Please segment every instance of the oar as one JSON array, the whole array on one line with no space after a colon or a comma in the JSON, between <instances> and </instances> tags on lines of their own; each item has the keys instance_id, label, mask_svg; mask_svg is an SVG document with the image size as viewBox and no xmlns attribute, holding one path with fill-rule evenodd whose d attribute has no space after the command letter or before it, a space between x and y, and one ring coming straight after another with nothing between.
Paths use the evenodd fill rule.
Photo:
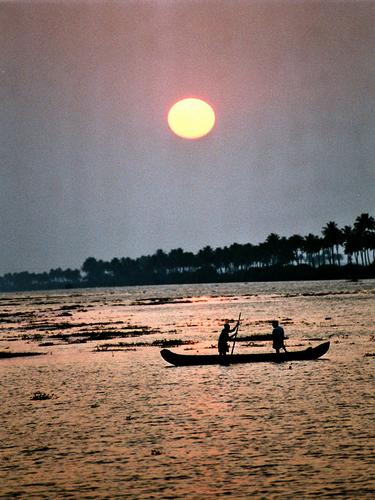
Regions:
<instances>
[{"instance_id":1,"label":"oar","mask_svg":"<svg viewBox=\"0 0 375 500\"><path fill-rule=\"evenodd\" d=\"M231 353L232 356L234 349L237 336L240 322L241 315L241 311L239 314L238 322L235 334L233 338L233 343Z\"/></svg>"}]
</instances>

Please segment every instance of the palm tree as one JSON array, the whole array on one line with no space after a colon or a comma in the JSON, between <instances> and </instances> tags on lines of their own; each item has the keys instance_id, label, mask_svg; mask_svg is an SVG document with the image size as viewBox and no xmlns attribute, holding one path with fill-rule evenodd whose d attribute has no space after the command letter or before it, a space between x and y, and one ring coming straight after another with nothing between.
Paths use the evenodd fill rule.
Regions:
<instances>
[{"instance_id":1,"label":"palm tree","mask_svg":"<svg viewBox=\"0 0 375 500\"><path fill-rule=\"evenodd\" d=\"M82 270L86 275L88 281L93 283L97 283L99 284L103 282L105 275L107 264L102 260L97 260L93 257L88 257L85 261L82 266Z\"/></svg>"},{"instance_id":2,"label":"palm tree","mask_svg":"<svg viewBox=\"0 0 375 500\"><path fill-rule=\"evenodd\" d=\"M291 263L295 260L295 254L293 249L290 244L290 239L285 237L281 237L279 241L279 246L277 254L278 262L278 264L283 265L287 265Z\"/></svg>"},{"instance_id":3,"label":"palm tree","mask_svg":"<svg viewBox=\"0 0 375 500\"><path fill-rule=\"evenodd\" d=\"M255 267L262 267L264 263L264 254L263 247L264 243L260 243L260 244L254 246L253 249L253 261L255 265Z\"/></svg>"},{"instance_id":4,"label":"palm tree","mask_svg":"<svg viewBox=\"0 0 375 500\"><path fill-rule=\"evenodd\" d=\"M256 250L257 258L260 267L267 267L271 265L272 263L272 257L270 249L266 242L263 242L258 245Z\"/></svg>"},{"instance_id":5,"label":"palm tree","mask_svg":"<svg viewBox=\"0 0 375 500\"><path fill-rule=\"evenodd\" d=\"M310 233L304 238L303 248L306 253L307 261L314 267L316 267L316 263L319 267L320 263L320 252L322 248L322 241L320 237Z\"/></svg>"},{"instance_id":6,"label":"palm tree","mask_svg":"<svg viewBox=\"0 0 375 500\"><path fill-rule=\"evenodd\" d=\"M213 260L216 271L220 274L226 274L229 268L230 263L230 259L228 249L226 246L222 248L221 247L217 247L214 251L214 255Z\"/></svg>"},{"instance_id":7,"label":"palm tree","mask_svg":"<svg viewBox=\"0 0 375 500\"><path fill-rule=\"evenodd\" d=\"M169 252L168 257L168 262L170 269L174 272L180 272L183 270L184 262L184 252L182 248L176 248L178 249L173 249Z\"/></svg>"},{"instance_id":8,"label":"palm tree","mask_svg":"<svg viewBox=\"0 0 375 500\"><path fill-rule=\"evenodd\" d=\"M236 272L237 271L246 263L245 254L244 256L243 246L237 243L233 243L229 248L229 250L231 257L231 261Z\"/></svg>"},{"instance_id":9,"label":"palm tree","mask_svg":"<svg viewBox=\"0 0 375 500\"><path fill-rule=\"evenodd\" d=\"M339 265L340 265L340 259L339 255L338 248L344 241L342 231L338 227L336 222L330 221L323 227L322 232L324 237L323 242L323 248L327 248L329 251L330 259L330 263L334 265L336 258Z\"/></svg>"},{"instance_id":10,"label":"palm tree","mask_svg":"<svg viewBox=\"0 0 375 500\"><path fill-rule=\"evenodd\" d=\"M168 263L168 256L162 249L158 249L154 255L152 255L152 259L154 267L159 271L165 271L167 267Z\"/></svg>"},{"instance_id":11,"label":"palm tree","mask_svg":"<svg viewBox=\"0 0 375 500\"><path fill-rule=\"evenodd\" d=\"M197 266L196 263L196 257L194 253L192 252L187 252L183 251L182 262L184 271L192 272Z\"/></svg>"},{"instance_id":12,"label":"palm tree","mask_svg":"<svg viewBox=\"0 0 375 500\"><path fill-rule=\"evenodd\" d=\"M243 256L245 264L246 269L249 270L254 264L256 259L254 258L256 257L255 252L255 247L252 243L249 243L242 245L243 251Z\"/></svg>"},{"instance_id":13,"label":"palm tree","mask_svg":"<svg viewBox=\"0 0 375 500\"><path fill-rule=\"evenodd\" d=\"M373 230L368 236L368 247L371 251L372 249L372 262L375 263L375 233Z\"/></svg>"},{"instance_id":14,"label":"palm tree","mask_svg":"<svg viewBox=\"0 0 375 500\"><path fill-rule=\"evenodd\" d=\"M347 263L352 264L353 253L354 254L358 265L358 250L359 250L356 237L355 232L351 226L347 225L342 229L344 240L343 244L344 248L344 251L347 256Z\"/></svg>"},{"instance_id":15,"label":"palm tree","mask_svg":"<svg viewBox=\"0 0 375 500\"><path fill-rule=\"evenodd\" d=\"M370 241L372 232L375 230L375 219L367 213L363 213L357 217L354 223L354 229L356 236L358 245L361 255L362 265L370 265L370 258L369 251L371 247Z\"/></svg>"},{"instance_id":16,"label":"palm tree","mask_svg":"<svg viewBox=\"0 0 375 500\"><path fill-rule=\"evenodd\" d=\"M213 265L214 259L214 251L211 246L208 245L199 251L197 256L198 260L202 267L210 267Z\"/></svg>"},{"instance_id":17,"label":"palm tree","mask_svg":"<svg viewBox=\"0 0 375 500\"><path fill-rule=\"evenodd\" d=\"M301 235L297 234L294 234L288 238L288 241L290 249L293 255L293 259L296 263L297 265L301 264L303 257L300 252L303 250L304 246L304 239Z\"/></svg>"},{"instance_id":18,"label":"palm tree","mask_svg":"<svg viewBox=\"0 0 375 500\"><path fill-rule=\"evenodd\" d=\"M280 237L279 235L275 233L270 233L272 234L269 234L264 243L263 249L266 255L268 256L270 264L273 265L277 264L279 259L280 247Z\"/></svg>"}]
</instances>

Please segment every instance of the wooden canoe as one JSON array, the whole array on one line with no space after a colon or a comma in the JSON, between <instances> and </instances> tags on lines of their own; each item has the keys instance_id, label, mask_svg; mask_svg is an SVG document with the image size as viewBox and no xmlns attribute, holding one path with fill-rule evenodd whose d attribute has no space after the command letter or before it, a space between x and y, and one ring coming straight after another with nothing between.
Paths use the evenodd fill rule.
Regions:
<instances>
[{"instance_id":1,"label":"wooden canoe","mask_svg":"<svg viewBox=\"0 0 375 500\"><path fill-rule=\"evenodd\" d=\"M205 365L211 365L220 364L225 365L243 363L266 362L279 362L297 361L314 360L320 358L329 350L330 343L329 341L314 347L309 347L305 350L284 352L277 354L275 352L267 353L256 353L227 355L224 357L217 355L205 355L179 354L163 348L160 353L164 360L173 365L178 366Z\"/></svg>"}]
</instances>

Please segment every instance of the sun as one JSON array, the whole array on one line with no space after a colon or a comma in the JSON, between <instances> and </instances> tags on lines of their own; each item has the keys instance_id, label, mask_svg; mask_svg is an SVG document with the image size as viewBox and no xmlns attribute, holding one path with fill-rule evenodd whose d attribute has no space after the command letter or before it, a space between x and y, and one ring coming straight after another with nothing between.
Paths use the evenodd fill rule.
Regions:
<instances>
[{"instance_id":1,"label":"sun","mask_svg":"<svg viewBox=\"0 0 375 500\"><path fill-rule=\"evenodd\" d=\"M208 134L213 129L215 122L215 114L213 109L206 101L196 98L185 98L175 103L170 109L168 115L168 123L170 128L176 135L185 139L198 139Z\"/></svg>"}]
</instances>

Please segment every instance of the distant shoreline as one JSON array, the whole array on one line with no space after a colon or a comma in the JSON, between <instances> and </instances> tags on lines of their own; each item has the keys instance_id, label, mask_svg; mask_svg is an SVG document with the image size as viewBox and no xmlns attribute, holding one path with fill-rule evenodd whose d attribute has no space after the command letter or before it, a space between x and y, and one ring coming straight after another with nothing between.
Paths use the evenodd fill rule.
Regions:
<instances>
[{"instance_id":1,"label":"distant shoreline","mask_svg":"<svg viewBox=\"0 0 375 500\"><path fill-rule=\"evenodd\" d=\"M87 257L80 269L52 269L48 272L36 273L25 272L8 273L0 278L0 292L98 287L193 284L205 283L287 281L345 279L350 280L375 278L375 218L365 212L356 218L354 224L340 229L334 221L328 222L322 229L322 237L310 233L305 236L295 234L289 237L280 236L276 233L269 234L265 241L256 245L249 243L242 244L234 243L229 246L214 248L208 245L195 254L178 247L167 252L161 249L150 255L144 255L135 259L127 257L114 258L110 261L97 260L93 257Z\"/></svg>"},{"instance_id":2,"label":"distant shoreline","mask_svg":"<svg viewBox=\"0 0 375 500\"><path fill-rule=\"evenodd\" d=\"M194 272L172 273L162 278L158 276L152 279L148 276L138 280L121 280L106 278L102 280L87 279L83 280L58 282L46 280L42 283L36 282L17 286L14 284L7 286L2 283L0 285L0 292L11 292L78 289L83 288L105 288L127 286L188 285L189 284L251 282L307 281L347 280L355 282L364 279L375 279L375 263L368 266L350 264L343 266L328 265L315 268L307 265L293 266L279 266L263 268L253 268L232 273L218 274L214 267L207 266Z\"/></svg>"}]
</instances>

